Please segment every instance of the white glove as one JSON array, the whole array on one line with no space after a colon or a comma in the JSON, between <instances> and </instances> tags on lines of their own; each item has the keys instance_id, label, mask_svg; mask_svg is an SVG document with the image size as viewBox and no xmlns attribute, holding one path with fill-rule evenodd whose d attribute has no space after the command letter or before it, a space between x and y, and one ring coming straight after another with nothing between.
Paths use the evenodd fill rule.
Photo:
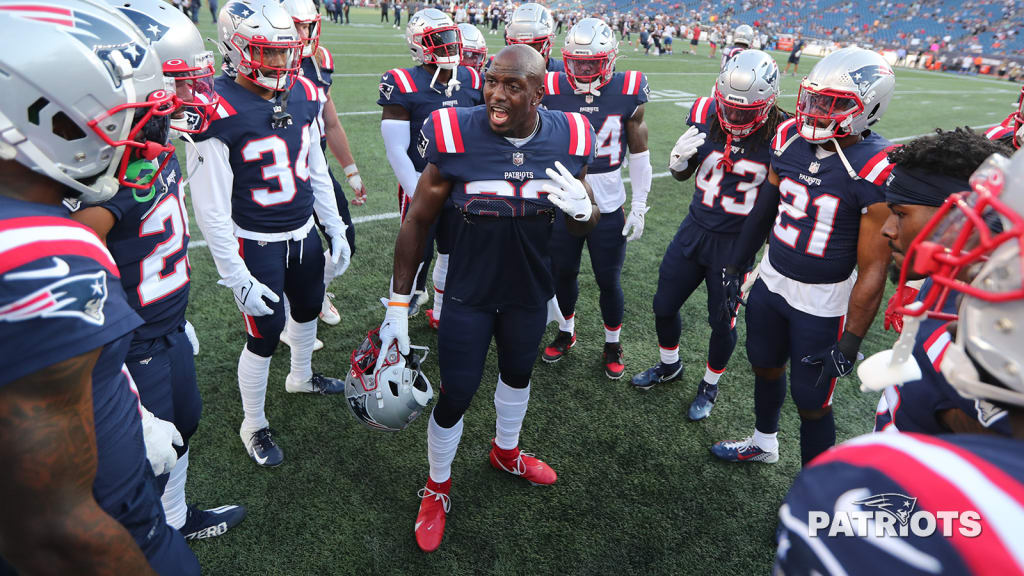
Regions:
<instances>
[{"instance_id":1,"label":"white glove","mask_svg":"<svg viewBox=\"0 0 1024 576\"><path fill-rule=\"evenodd\" d=\"M350 264L351 256L351 249L343 230L342 232L335 232L331 237L331 261L334 271L334 277L339 277L344 274Z\"/></svg>"},{"instance_id":2,"label":"white glove","mask_svg":"<svg viewBox=\"0 0 1024 576\"><path fill-rule=\"evenodd\" d=\"M704 144L706 138L706 134L699 131L696 126L691 126L684 134L679 137L670 154L669 169L675 171L682 171L686 169L689 159L695 154L700 146Z\"/></svg>"},{"instance_id":3,"label":"white glove","mask_svg":"<svg viewBox=\"0 0 1024 576\"><path fill-rule=\"evenodd\" d=\"M249 273L243 277L227 285L233 290L238 307L245 314L251 316L262 316L271 315L273 311L263 298L275 303L281 299L268 287L257 280Z\"/></svg>"},{"instance_id":4,"label":"white glove","mask_svg":"<svg viewBox=\"0 0 1024 576\"><path fill-rule=\"evenodd\" d=\"M363 205L366 201L367 192L355 164L351 164L343 168L347 181L350 187L354 192L355 196L351 201L351 205Z\"/></svg>"},{"instance_id":5,"label":"white glove","mask_svg":"<svg viewBox=\"0 0 1024 576\"><path fill-rule=\"evenodd\" d=\"M633 204L622 231L622 236L627 237L627 242L631 242L640 238L643 233L645 225L645 214L650 209L646 205L640 204Z\"/></svg>"},{"instance_id":6,"label":"white glove","mask_svg":"<svg viewBox=\"0 0 1024 576\"><path fill-rule=\"evenodd\" d=\"M194 326L186 320L184 330L187 337L192 347L193 353L194 356L198 356L200 348L200 344L198 340Z\"/></svg>"},{"instance_id":7,"label":"white glove","mask_svg":"<svg viewBox=\"0 0 1024 576\"><path fill-rule=\"evenodd\" d=\"M410 353L410 340L408 332L408 318L409 304L413 296L407 295L392 294L387 306L385 318L379 330L379 336L381 340L381 347L376 366L377 370L381 369L392 343L397 343L399 352L404 355Z\"/></svg>"},{"instance_id":8,"label":"white glove","mask_svg":"<svg viewBox=\"0 0 1024 576\"><path fill-rule=\"evenodd\" d=\"M592 215L593 207L589 196L583 183L567 170L560 162L556 160L555 165L557 172L550 168L546 169L546 174L555 184L545 183L542 188L548 193L549 201L577 221L588 221Z\"/></svg>"},{"instance_id":9,"label":"white glove","mask_svg":"<svg viewBox=\"0 0 1024 576\"><path fill-rule=\"evenodd\" d=\"M159 476L170 472L177 462L178 456L173 446L183 446L183 439L173 423L160 419L140 405L142 416L142 425L147 458L153 470L154 475Z\"/></svg>"}]
</instances>

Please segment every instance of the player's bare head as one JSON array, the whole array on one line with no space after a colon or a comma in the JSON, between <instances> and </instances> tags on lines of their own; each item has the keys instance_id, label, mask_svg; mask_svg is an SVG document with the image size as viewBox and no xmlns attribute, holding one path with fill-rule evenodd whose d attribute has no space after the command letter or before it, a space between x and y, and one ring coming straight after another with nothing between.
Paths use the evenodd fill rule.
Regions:
<instances>
[{"instance_id":1,"label":"player's bare head","mask_svg":"<svg viewBox=\"0 0 1024 576\"><path fill-rule=\"evenodd\" d=\"M545 72L544 59L539 53L525 45L512 45L504 48L497 54L487 71L485 80L484 97L492 130L501 135L520 137L528 136L533 129L536 116L536 109L543 97L543 80Z\"/></svg>"}]
</instances>

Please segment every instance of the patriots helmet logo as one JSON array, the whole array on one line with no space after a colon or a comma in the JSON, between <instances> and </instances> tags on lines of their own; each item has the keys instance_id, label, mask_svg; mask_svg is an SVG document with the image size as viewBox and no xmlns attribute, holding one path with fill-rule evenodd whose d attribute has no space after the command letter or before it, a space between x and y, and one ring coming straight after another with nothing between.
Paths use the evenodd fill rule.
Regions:
<instances>
[{"instance_id":1,"label":"patriots helmet logo","mask_svg":"<svg viewBox=\"0 0 1024 576\"><path fill-rule=\"evenodd\" d=\"M102 270L94 273L82 274L63 278L29 294L14 302L0 308L0 322L18 322L38 318L64 317L77 318L91 324L101 326L104 322L104 305L108 295L106 272Z\"/></svg>"},{"instance_id":2,"label":"patriots helmet logo","mask_svg":"<svg viewBox=\"0 0 1024 576\"><path fill-rule=\"evenodd\" d=\"M135 9L123 7L120 9L143 32L148 40L152 43L159 41L165 35L169 28L160 24L160 23L148 15Z\"/></svg>"},{"instance_id":3,"label":"patriots helmet logo","mask_svg":"<svg viewBox=\"0 0 1024 576\"><path fill-rule=\"evenodd\" d=\"M893 517L903 526L907 525L915 507L917 499L898 493L884 493L871 496L867 498L853 502L854 504L876 509L886 513Z\"/></svg>"},{"instance_id":4,"label":"patriots helmet logo","mask_svg":"<svg viewBox=\"0 0 1024 576\"><path fill-rule=\"evenodd\" d=\"M235 1L229 3L224 10L229 16L232 21L233 26L237 28L241 22L249 17L254 13L252 9L242 1Z\"/></svg>"},{"instance_id":5,"label":"patriots helmet logo","mask_svg":"<svg viewBox=\"0 0 1024 576\"><path fill-rule=\"evenodd\" d=\"M870 87L878 80L883 77L893 75L892 69L886 66L874 65L868 65L849 72L849 76L858 86L862 93L867 92Z\"/></svg>"}]
</instances>

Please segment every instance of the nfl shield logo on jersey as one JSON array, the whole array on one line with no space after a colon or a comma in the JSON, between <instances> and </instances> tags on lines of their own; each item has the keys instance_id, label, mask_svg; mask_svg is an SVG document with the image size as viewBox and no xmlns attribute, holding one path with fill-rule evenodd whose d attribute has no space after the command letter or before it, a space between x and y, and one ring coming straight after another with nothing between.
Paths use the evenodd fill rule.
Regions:
<instances>
[{"instance_id":1,"label":"nfl shield logo on jersey","mask_svg":"<svg viewBox=\"0 0 1024 576\"><path fill-rule=\"evenodd\" d=\"M810 164L808 170L811 174L816 174L819 170L820 166L819 162L815 161Z\"/></svg>"},{"instance_id":2,"label":"nfl shield logo on jersey","mask_svg":"<svg viewBox=\"0 0 1024 576\"><path fill-rule=\"evenodd\" d=\"M524 162L524 156L523 152L516 151L512 153L512 161L515 166L522 166Z\"/></svg>"}]
</instances>

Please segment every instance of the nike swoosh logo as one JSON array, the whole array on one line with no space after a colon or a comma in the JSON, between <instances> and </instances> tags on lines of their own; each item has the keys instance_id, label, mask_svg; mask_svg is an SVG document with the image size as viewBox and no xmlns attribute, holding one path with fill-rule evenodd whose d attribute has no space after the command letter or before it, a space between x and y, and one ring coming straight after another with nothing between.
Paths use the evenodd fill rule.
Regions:
<instances>
[{"instance_id":1,"label":"nike swoosh logo","mask_svg":"<svg viewBox=\"0 0 1024 576\"><path fill-rule=\"evenodd\" d=\"M420 527L423 523L423 521L418 521L420 522L416 522L414 529L414 530L418 531Z\"/></svg>"},{"instance_id":2,"label":"nike swoosh logo","mask_svg":"<svg viewBox=\"0 0 1024 576\"><path fill-rule=\"evenodd\" d=\"M269 458L270 457L265 457L261 458L254 453L253 452L253 457L256 462L261 465L265 464Z\"/></svg>"},{"instance_id":3,"label":"nike swoosh logo","mask_svg":"<svg viewBox=\"0 0 1024 576\"><path fill-rule=\"evenodd\" d=\"M4 277L5 280L29 280L49 278L63 278L69 274L70 268L66 261L57 257L52 257L53 266L42 269L8 273Z\"/></svg>"},{"instance_id":4,"label":"nike swoosh logo","mask_svg":"<svg viewBox=\"0 0 1024 576\"><path fill-rule=\"evenodd\" d=\"M760 454L758 453L751 453L746 455L741 453L740 452L737 456L739 460L744 461L757 456Z\"/></svg>"}]
</instances>

